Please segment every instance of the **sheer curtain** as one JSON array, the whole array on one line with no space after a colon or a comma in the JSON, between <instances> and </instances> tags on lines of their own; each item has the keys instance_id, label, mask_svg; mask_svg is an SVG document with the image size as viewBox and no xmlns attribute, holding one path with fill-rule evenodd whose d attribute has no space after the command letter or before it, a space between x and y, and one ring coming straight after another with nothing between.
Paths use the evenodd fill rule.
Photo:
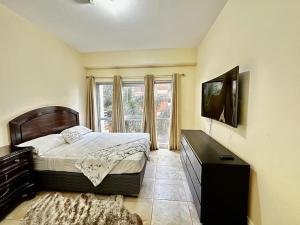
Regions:
<instances>
[{"instance_id":1,"label":"sheer curtain","mask_svg":"<svg viewBox=\"0 0 300 225\"><path fill-rule=\"evenodd\" d=\"M144 79L145 88L144 101L143 125L143 131L150 134L150 139L151 143L150 148L151 146L151 150L156 150L158 149L156 133L156 121L155 114L154 93L154 76L152 75L146 75Z\"/></svg>"},{"instance_id":2,"label":"sheer curtain","mask_svg":"<svg viewBox=\"0 0 300 225\"><path fill-rule=\"evenodd\" d=\"M86 115L86 126L92 130L95 131L96 129L96 120L95 95L95 79L93 76L89 76L87 79L87 96Z\"/></svg>"},{"instance_id":3,"label":"sheer curtain","mask_svg":"<svg viewBox=\"0 0 300 225\"><path fill-rule=\"evenodd\" d=\"M115 132L120 133L125 132L125 126L123 109L122 92L122 83L121 76L114 76L113 81L113 90L112 109L112 131Z\"/></svg>"},{"instance_id":4,"label":"sheer curtain","mask_svg":"<svg viewBox=\"0 0 300 225\"><path fill-rule=\"evenodd\" d=\"M180 140L180 133L179 114L179 86L181 74L174 74L172 80L172 98L171 115L170 130L169 145L169 149L172 150L176 150L180 148L180 144L179 146Z\"/></svg>"}]
</instances>

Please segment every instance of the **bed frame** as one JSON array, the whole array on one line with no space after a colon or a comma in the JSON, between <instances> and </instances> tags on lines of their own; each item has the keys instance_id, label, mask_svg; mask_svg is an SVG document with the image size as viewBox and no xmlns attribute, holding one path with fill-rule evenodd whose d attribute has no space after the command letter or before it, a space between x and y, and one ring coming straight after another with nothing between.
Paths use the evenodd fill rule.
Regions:
<instances>
[{"instance_id":1,"label":"bed frame","mask_svg":"<svg viewBox=\"0 0 300 225\"><path fill-rule=\"evenodd\" d=\"M99 194L105 194L138 195L142 184L146 166L146 162L141 172L128 174L108 174L99 186L94 187L90 181L81 173L53 171L35 171L36 180L39 190L49 190L75 192L87 192ZM79 125L79 113L69 108L58 106L50 106L48 107L39 108L28 112L14 119L9 122L10 133L12 149L16 151L19 149L13 146L15 146L21 143L43 136L51 134L59 133L65 129Z\"/></svg>"}]
</instances>

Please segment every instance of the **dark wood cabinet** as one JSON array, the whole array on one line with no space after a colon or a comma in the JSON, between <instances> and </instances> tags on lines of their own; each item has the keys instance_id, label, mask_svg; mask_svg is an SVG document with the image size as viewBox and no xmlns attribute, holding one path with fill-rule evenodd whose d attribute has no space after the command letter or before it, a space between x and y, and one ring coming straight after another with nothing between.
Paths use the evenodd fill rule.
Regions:
<instances>
[{"instance_id":1,"label":"dark wood cabinet","mask_svg":"<svg viewBox=\"0 0 300 225\"><path fill-rule=\"evenodd\" d=\"M15 207L19 203L25 199L34 198L36 191L33 173L33 162L32 149L31 147L23 148L19 148L18 151L12 152L9 146L0 147L0 220Z\"/></svg>"},{"instance_id":2,"label":"dark wood cabinet","mask_svg":"<svg viewBox=\"0 0 300 225\"><path fill-rule=\"evenodd\" d=\"M249 165L227 149L205 133L199 130L182 130L181 145L181 159L183 166L198 214L201 222L205 225L247 225L247 220L249 183L250 167Z\"/></svg>"}]
</instances>

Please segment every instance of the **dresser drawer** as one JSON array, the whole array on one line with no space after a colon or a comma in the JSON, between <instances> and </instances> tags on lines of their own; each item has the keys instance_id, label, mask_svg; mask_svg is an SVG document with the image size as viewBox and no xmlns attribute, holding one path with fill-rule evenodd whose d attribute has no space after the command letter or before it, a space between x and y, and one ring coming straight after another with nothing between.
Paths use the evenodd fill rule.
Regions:
<instances>
[{"instance_id":1,"label":"dresser drawer","mask_svg":"<svg viewBox=\"0 0 300 225\"><path fill-rule=\"evenodd\" d=\"M11 168L19 165L30 164L32 160L32 156L30 152L23 152L25 153L17 154L12 154L11 156L4 158L3 157L1 161L0 159L0 174L1 174L6 170L10 170Z\"/></svg>"},{"instance_id":2,"label":"dresser drawer","mask_svg":"<svg viewBox=\"0 0 300 225\"><path fill-rule=\"evenodd\" d=\"M181 142L186 151L187 157L190 161L198 179L200 182L201 183L202 174L202 170L201 163L196 157L194 153L191 149L189 145L185 139L183 137Z\"/></svg>"},{"instance_id":3,"label":"dresser drawer","mask_svg":"<svg viewBox=\"0 0 300 225\"><path fill-rule=\"evenodd\" d=\"M182 144L181 145L181 154L180 154L182 162L185 164L186 164L186 159L187 157L186 152Z\"/></svg>"},{"instance_id":4,"label":"dresser drawer","mask_svg":"<svg viewBox=\"0 0 300 225\"><path fill-rule=\"evenodd\" d=\"M9 146L5 146L0 148L1 149L0 153L0 218L0 222L15 206L26 198L34 198L36 191L36 187L34 179L33 170L33 164L32 147L18 148L13 147Z\"/></svg>"},{"instance_id":5,"label":"dresser drawer","mask_svg":"<svg viewBox=\"0 0 300 225\"><path fill-rule=\"evenodd\" d=\"M12 207L15 203L21 199L30 197L35 194L35 186L34 184L29 182L24 182L26 183L22 183L18 188L14 189L8 189L8 193L0 199L0 218L3 216L2 211L3 213L8 209ZM1 196L1 192L0 194Z\"/></svg>"},{"instance_id":6,"label":"dresser drawer","mask_svg":"<svg viewBox=\"0 0 300 225\"><path fill-rule=\"evenodd\" d=\"M195 191L197 194L199 200L201 203L201 186L200 182L197 177L195 172L188 158L187 161L187 165L186 163L188 174L189 172L189 175L195 189Z\"/></svg>"},{"instance_id":7,"label":"dresser drawer","mask_svg":"<svg viewBox=\"0 0 300 225\"><path fill-rule=\"evenodd\" d=\"M199 199L194 186L192 182L191 178L188 171L187 172L187 168L184 168L184 172L185 172L189 187L190 190L192 195L194 204L198 215L200 219L201 222L201 201Z\"/></svg>"},{"instance_id":8,"label":"dresser drawer","mask_svg":"<svg viewBox=\"0 0 300 225\"><path fill-rule=\"evenodd\" d=\"M13 168L10 168L12 169L4 172L6 173L1 174L0 177L0 188L5 185L13 181L14 180L19 179L19 177L21 177L25 174L31 174L32 172L32 171L28 164L27 166L17 166Z\"/></svg>"},{"instance_id":9,"label":"dresser drawer","mask_svg":"<svg viewBox=\"0 0 300 225\"><path fill-rule=\"evenodd\" d=\"M20 176L15 177L8 182L4 185L1 186L0 191L0 203L7 201L10 197L14 192L19 190L25 184L34 184L32 174L28 172L25 172L19 175Z\"/></svg>"},{"instance_id":10,"label":"dresser drawer","mask_svg":"<svg viewBox=\"0 0 300 225\"><path fill-rule=\"evenodd\" d=\"M181 144L184 148L186 152L188 147L189 149L189 145L183 136L181 139Z\"/></svg>"}]
</instances>

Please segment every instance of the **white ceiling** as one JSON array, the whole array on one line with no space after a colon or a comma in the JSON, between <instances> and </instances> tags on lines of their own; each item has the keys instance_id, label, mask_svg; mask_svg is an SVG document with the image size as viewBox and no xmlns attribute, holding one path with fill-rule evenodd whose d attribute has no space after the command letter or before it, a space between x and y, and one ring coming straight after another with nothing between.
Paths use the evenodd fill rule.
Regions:
<instances>
[{"instance_id":1,"label":"white ceiling","mask_svg":"<svg viewBox=\"0 0 300 225\"><path fill-rule=\"evenodd\" d=\"M193 48L198 46L201 40L205 35L224 6L227 0L96 0L96 4L92 5L87 2L90 0L0 0L0 2L20 15L37 24L64 41L71 46L82 52L147 49L170 48Z\"/></svg>"}]
</instances>

